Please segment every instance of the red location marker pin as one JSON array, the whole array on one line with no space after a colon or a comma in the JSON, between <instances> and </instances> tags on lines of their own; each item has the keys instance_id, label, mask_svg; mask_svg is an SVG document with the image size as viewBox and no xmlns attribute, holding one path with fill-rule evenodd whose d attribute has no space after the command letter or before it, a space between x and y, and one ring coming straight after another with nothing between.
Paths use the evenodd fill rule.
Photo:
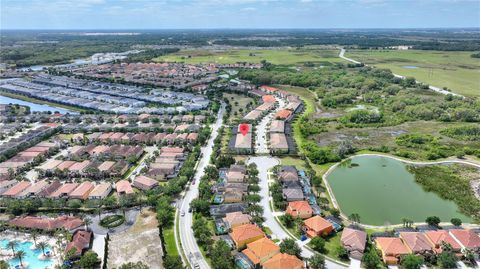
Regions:
<instances>
[{"instance_id":1,"label":"red location marker pin","mask_svg":"<svg viewBox=\"0 0 480 269\"><path fill-rule=\"evenodd\" d=\"M239 125L239 129L243 136L244 136L249 132L249 128L250 128L248 124L243 123Z\"/></svg>"}]
</instances>

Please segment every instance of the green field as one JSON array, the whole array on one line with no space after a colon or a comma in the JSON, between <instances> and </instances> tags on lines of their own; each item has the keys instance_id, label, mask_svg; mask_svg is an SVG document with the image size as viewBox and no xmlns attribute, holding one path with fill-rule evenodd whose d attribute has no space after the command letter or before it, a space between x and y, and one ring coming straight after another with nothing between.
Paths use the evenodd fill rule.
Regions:
<instances>
[{"instance_id":1,"label":"green field","mask_svg":"<svg viewBox=\"0 0 480 269\"><path fill-rule=\"evenodd\" d=\"M322 65L329 65L333 62L344 62L342 59L338 58L338 50L311 48L302 48L300 49L282 49L252 50L245 49L237 50L224 50L220 51L208 50L182 50L176 53L166 55L154 59L155 61L178 62L182 62L190 64L207 63L212 63L227 64L241 62L260 63L263 59L274 64L283 65L302 64L306 62L309 62Z\"/></svg>"},{"instance_id":2,"label":"green field","mask_svg":"<svg viewBox=\"0 0 480 269\"><path fill-rule=\"evenodd\" d=\"M345 56L359 61L382 68L386 68L391 69L394 73L405 76L413 76L418 80L441 88L446 87L457 93L467 96L480 96L480 59L469 57L473 52L430 51L408 50L404 51L392 50L353 50L347 52Z\"/></svg>"}]
</instances>

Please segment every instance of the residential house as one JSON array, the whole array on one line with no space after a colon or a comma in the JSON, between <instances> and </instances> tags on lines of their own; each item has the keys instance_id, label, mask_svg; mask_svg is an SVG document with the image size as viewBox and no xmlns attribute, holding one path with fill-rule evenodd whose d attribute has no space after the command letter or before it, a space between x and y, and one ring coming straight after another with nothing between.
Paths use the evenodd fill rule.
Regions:
<instances>
[{"instance_id":1,"label":"residential house","mask_svg":"<svg viewBox=\"0 0 480 269\"><path fill-rule=\"evenodd\" d=\"M243 192L236 190L229 190L231 191L226 191L223 195L224 199L223 203L238 203L242 201L243 197Z\"/></svg>"},{"instance_id":2,"label":"residential house","mask_svg":"<svg viewBox=\"0 0 480 269\"><path fill-rule=\"evenodd\" d=\"M74 199L86 200L88 197L90 193L94 188L95 187L93 183L88 181L84 182L82 182L75 190L70 193L68 197Z\"/></svg>"},{"instance_id":3,"label":"residential house","mask_svg":"<svg viewBox=\"0 0 480 269\"><path fill-rule=\"evenodd\" d=\"M248 133L244 135L240 133L237 133L235 137L234 145L234 149L237 153L242 154L249 154L253 152L252 145L252 133Z\"/></svg>"},{"instance_id":4,"label":"residential house","mask_svg":"<svg viewBox=\"0 0 480 269\"><path fill-rule=\"evenodd\" d=\"M471 250L475 252L480 252L480 236L476 234L473 230L454 229L449 231L450 235L452 235L455 240L459 243L462 248L462 250L467 249Z\"/></svg>"},{"instance_id":5,"label":"residential house","mask_svg":"<svg viewBox=\"0 0 480 269\"><path fill-rule=\"evenodd\" d=\"M294 202L289 202L286 210L286 214L290 215L295 218L307 219L313 216L313 210L312 208L307 201L292 201Z\"/></svg>"},{"instance_id":6,"label":"residential house","mask_svg":"<svg viewBox=\"0 0 480 269\"><path fill-rule=\"evenodd\" d=\"M289 149L287 139L284 133L270 133L270 144L269 146L272 153L288 153Z\"/></svg>"},{"instance_id":7,"label":"residential house","mask_svg":"<svg viewBox=\"0 0 480 269\"><path fill-rule=\"evenodd\" d=\"M92 237L92 232L89 231L79 230L74 233L74 234L71 242L68 243L65 250L65 253L68 253L72 252L72 256L73 258L77 258L81 256L83 251L84 250L89 248Z\"/></svg>"},{"instance_id":8,"label":"residential house","mask_svg":"<svg viewBox=\"0 0 480 269\"><path fill-rule=\"evenodd\" d=\"M424 233L428 240L432 243L433 247L433 251L438 254L442 253L442 247L443 243L449 244L454 252L459 253L461 250L461 245L452 237L448 231L444 230L438 230L436 231L427 231Z\"/></svg>"},{"instance_id":9,"label":"residential house","mask_svg":"<svg viewBox=\"0 0 480 269\"><path fill-rule=\"evenodd\" d=\"M425 235L424 233L414 232L400 232L399 236L407 247L411 253L416 254L425 255L423 254L432 253L433 255L433 245L428 239Z\"/></svg>"},{"instance_id":10,"label":"residential house","mask_svg":"<svg viewBox=\"0 0 480 269\"><path fill-rule=\"evenodd\" d=\"M56 180L57 181L50 182L48 186L38 193L37 192L36 197L41 198L46 198L48 197L62 186L62 184L60 181Z\"/></svg>"},{"instance_id":11,"label":"residential house","mask_svg":"<svg viewBox=\"0 0 480 269\"><path fill-rule=\"evenodd\" d=\"M263 238L247 244L247 248L242 251L255 266L260 265L270 259L275 255L280 253L280 247L271 240L267 238Z\"/></svg>"},{"instance_id":12,"label":"residential house","mask_svg":"<svg viewBox=\"0 0 480 269\"><path fill-rule=\"evenodd\" d=\"M117 182L116 181L115 186L116 190L119 196L120 195L130 195L134 194L134 191L130 183L126 180L121 180Z\"/></svg>"},{"instance_id":13,"label":"residential house","mask_svg":"<svg viewBox=\"0 0 480 269\"><path fill-rule=\"evenodd\" d=\"M9 189L13 187L14 185L18 183L16 180L3 180L5 181L0 181L0 196Z\"/></svg>"},{"instance_id":14,"label":"residential house","mask_svg":"<svg viewBox=\"0 0 480 269\"><path fill-rule=\"evenodd\" d=\"M251 223L251 216L247 214L242 213L241 211L236 211L238 212L227 213L225 217L224 216L223 221L229 229L237 227L242 225Z\"/></svg>"},{"instance_id":15,"label":"residential house","mask_svg":"<svg viewBox=\"0 0 480 269\"><path fill-rule=\"evenodd\" d=\"M363 231L350 228L344 228L341 237L341 242L343 246L348 252L351 257L361 260L364 253L367 241L367 233Z\"/></svg>"},{"instance_id":16,"label":"residential house","mask_svg":"<svg viewBox=\"0 0 480 269\"><path fill-rule=\"evenodd\" d=\"M408 248L403 242L400 238L392 237L377 237L375 240L375 244L382 254L382 258L385 263L389 265L393 265L398 264L401 258L406 255L411 254L411 252Z\"/></svg>"},{"instance_id":17,"label":"residential house","mask_svg":"<svg viewBox=\"0 0 480 269\"><path fill-rule=\"evenodd\" d=\"M20 181L13 186L7 190L1 195L2 197L13 198L19 198L27 188L31 186L31 183L28 181Z\"/></svg>"},{"instance_id":18,"label":"residential house","mask_svg":"<svg viewBox=\"0 0 480 269\"><path fill-rule=\"evenodd\" d=\"M278 253L270 259L263 263L263 269L303 269L306 267L305 266L304 262L295 256L284 253Z\"/></svg>"},{"instance_id":19,"label":"residential house","mask_svg":"<svg viewBox=\"0 0 480 269\"><path fill-rule=\"evenodd\" d=\"M298 173L297 169L293 166L282 166L280 169L279 175L279 180L283 182L288 181L298 181L299 179Z\"/></svg>"},{"instance_id":20,"label":"residential house","mask_svg":"<svg viewBox=\"0 0 480 269\"><path fill-rule=\"evenodd\" d=\"M154 188L158 186L158 182L155 180L151 178L141 175L134 178L133 186L139 189L144 190L149 190Z\"/></svg>"},{"instance_id":21,"label":"residential house","mask_svg":"<svg viewBox=\"0 0 480 269\"><path fill-rule=\"evenodd\" d=\"M300 201L305 199L302 189L296 188L283 188L282 192L283 196L284 199L288 202L296 201Z\"/></svg>"},{"instance_id":22,"label":"residential house","mask_svg":"<svg viewBox=\"0 0 480 269\"><path fill-rule=\"evenodd\" d=\"M68 231L72 231L84 225L83 221L79 218L71 216L64 215L56 218L52 218L32 216L16 217L8 222L9 225L16 227L41 230L48 231L54 231L60 228L66 229Z\"/></svg>"},{"instance_id":23,"label":"residential house","mask_svg":"<svg viewBox=\"0 0 480 269\"><path fill-rule=\"evenodd\" d=\"M249 243L265 237L265 233L256 225L252 224L245 224L232 228L232 233L229 233L230 236L235 243L235 244L238 250L244 247Z\"/></svg>"},{"instance_id":24,"label":"residential house","mask_svg":"<svg viewBox=\"0 0 480 269\"><path fill-rule=\"evenodd\" d=\"M304 221L304 226L303 228L308 237L312 238L317 236L321 236L323 237L328 235L334 231L334 227L333 226L330 222L323 218L317 215Z\"/></svg>"},{"instance_id":25,"label":"residential house","mask_svg":"<svg viewBox=\"0 0 480 269\"><path fill-rule=\"evenodd\" d=\"M285 109L278 111L274 116L275 119L282 120L287 120L291 117L292 113L292 111Z\"/></svg>"},{"instance_id":26,"label":"residential house","mask_svg":"<svg viewBox=\"0 0 480 269\"><path fill-rule=\"evenodd\" d=\"M72 192L77 188L79 184L77 183L66 183L59 188L50 195L51 198L67 198L70 194Z\"/></svg>"},{"instance_id":27,"label":"residential house","mask_svg":"<svg viewBox=\"0 0 480 269\"><path fill-rule=\"evenodd\" d=\"M284 133L285 131L285 121L279 120L272 120L271 124L270 125L270 133Z\"/></svg>"},{"instance_id":28,"label":"residential house","mask_svg":"<svg viewBox=\"0 0 480 269\"><path fill-rule=\"evenodd\" d=\"M108 182L104 182L97 185L95 187L90 193L88 197L90 199L103 199L105 198L111 193L112 189L112 184Z\"/></svg>"}]
</instances>

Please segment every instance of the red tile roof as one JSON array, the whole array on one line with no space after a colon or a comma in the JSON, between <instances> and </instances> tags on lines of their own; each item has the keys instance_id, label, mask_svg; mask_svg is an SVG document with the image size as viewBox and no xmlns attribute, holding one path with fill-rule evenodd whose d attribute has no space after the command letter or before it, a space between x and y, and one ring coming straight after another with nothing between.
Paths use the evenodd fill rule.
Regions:
<instances>
[{"instance_id":1,"label":"red tile roof","mask_svg":"<svg viewBox=\"0 0 480 269\"><path fill-rule=\"evenodd\" d=\"M59 228L63 228L67 230L72 230L77 228L83 225L83 221L79 218L71 216L62 216L55 218L36 217L32 216L28 216L24 217L17 217L9 221L8 224L19 227L34 229L38 229L48 231L52 231Z\"/></svg>"}]
</instances>

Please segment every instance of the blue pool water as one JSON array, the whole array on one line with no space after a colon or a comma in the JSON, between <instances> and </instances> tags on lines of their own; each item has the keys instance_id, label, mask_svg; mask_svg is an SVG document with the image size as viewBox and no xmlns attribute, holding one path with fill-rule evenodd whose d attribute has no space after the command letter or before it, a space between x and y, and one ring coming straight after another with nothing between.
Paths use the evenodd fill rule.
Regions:
<instances>
[{"instance_id":1,"label":"blue pool water","mask_svg":"<svg viewBox=\"0 0 480 269\"><path fill-rule=\"evenodd\" d=\"M410 69L415 69L420 67L414 66L402 66L403 68Z\"/></svg>"},{"instance_id":2,"label":"blue pool water","mask_svg":"<svg viewBox=\"0 0 480 269\"><path fill-rule=\"evenodd\" d=\"M24 263L29 263L28 269L37 269L52 268L53 262L50 260L39 260L38 257L42 252L42 249L31 250L30 248L33 244L33 242L25 242L21 243L19 241L16 247L16 251L23 250L26 254L25 258L22 259ZM7 247L9 240L2 239L0 242L0 247L8 251L12 251L9 249ZM12 259L8 261L9 265L13 268L20 263L18 259ZM45 252L50 251L50 249L46 247Z\"/></svg>"}]
</instances>

